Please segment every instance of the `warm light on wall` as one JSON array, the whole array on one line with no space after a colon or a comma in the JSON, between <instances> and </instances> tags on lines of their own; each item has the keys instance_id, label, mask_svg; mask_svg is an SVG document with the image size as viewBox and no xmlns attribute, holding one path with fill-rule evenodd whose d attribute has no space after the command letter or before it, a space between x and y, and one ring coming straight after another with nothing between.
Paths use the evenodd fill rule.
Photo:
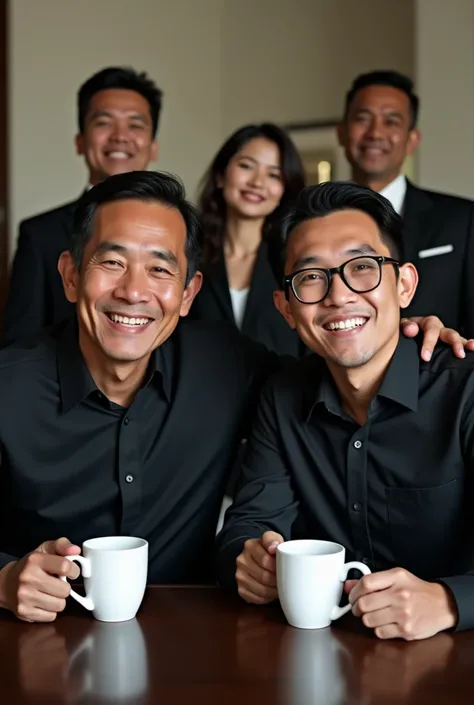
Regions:
<instances>
[{"instance_id":1,"label":"warm light on wall","mask_svg":"<svg viewBox=\"0 0 474 705\"><path fill-rule=\"evenodd\" d=\"M331 174L332 170L331 163L325 160L323 160L318 163L317 169L318 177L318 184L323 183L331 180Z\"/></svg>"}]
</instances>

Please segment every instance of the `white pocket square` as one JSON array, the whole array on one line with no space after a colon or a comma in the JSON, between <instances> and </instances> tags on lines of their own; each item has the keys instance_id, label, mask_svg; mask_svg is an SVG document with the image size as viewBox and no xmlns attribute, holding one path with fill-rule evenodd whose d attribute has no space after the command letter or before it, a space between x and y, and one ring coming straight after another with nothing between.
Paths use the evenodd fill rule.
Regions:
<instances>
[{"instance_id":1,"label":"white pocket square","mask_svg":"<svg viewBox=\"0 0 474 705\"><path fill-rule=\"evenodd\" d=\"M450 253L454 250L453 245L449 244L449 245L440 246L424 250L419 251L418 255L420 259L432 257L446 254Z\"/></svg>"}]
</instances>

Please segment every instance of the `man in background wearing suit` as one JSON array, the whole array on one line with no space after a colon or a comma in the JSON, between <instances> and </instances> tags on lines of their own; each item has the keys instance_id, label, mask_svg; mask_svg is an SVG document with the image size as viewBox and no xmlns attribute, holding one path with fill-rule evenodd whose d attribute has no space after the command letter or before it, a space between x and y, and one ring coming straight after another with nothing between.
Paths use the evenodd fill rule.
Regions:
<instances>
[{"instance_id":1,"label":"man in background wearing suit","mask_svg":"<svg viewBox=\"0 0 474 705\"><path fill-rule=\"evenodd\" d=\"M420 278L418 290L407 312L409 316L435 313L446 325L461 331L468 337L474 335L474 279L472 272L474 265L474 204L469 200L417 188L402 173L404 160L415 152L421 137L417 124L419 101L414 93L411 79L394 71L375 71L356 78L346 96L344 118L338 129L339 141L352 168L352 178L356 183L368 186L384 195L405 221L403 236L404 259L415 264Z\"/></svg>"},{"instance_id":2,"label":"man in background wearing suit","mask_svg":"<svg viewBox=\"0 0 474 705\"><path fill-rule=\"evenodd\" d=\"M162 102L162 93L146 75L127 68L105 68L88 79L80 88L78 94L78 133L75 140L77 154L84 157L88 171L88 188L115 174L144 170L151 161L156 161L158 150L156 136ZM20 225L17 249L13 264L8 298L6 307L3 343L9 343L68 318L74 310L74 306L67 301L57 267L60 254L69 247L76 200L23 221Z\"/></svg>"}]
</instances>

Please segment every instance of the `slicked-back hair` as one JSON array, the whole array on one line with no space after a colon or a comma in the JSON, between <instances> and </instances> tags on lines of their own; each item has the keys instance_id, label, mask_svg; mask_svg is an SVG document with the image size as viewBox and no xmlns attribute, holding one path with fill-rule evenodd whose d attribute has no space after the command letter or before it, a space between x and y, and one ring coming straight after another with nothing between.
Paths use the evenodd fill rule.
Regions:
<instances>
[{"instance_id":1,"label":"slicked-back hair","mask_svg":"<svg viewBox=\"0 0 474 705\"><path fill-rule=\"evenodd\" d=\"M403 256L402 241L403 220L395 211L388 199L367 187L358 185L352 182L329 182L315 186L309 186L302 190L296 201L284 210L276 226L284 243L283 257L285 258L288 240L295 228L305 221L326 216L332 213L347 210L356 210L364 212L375 221L379 231L381 241L386 245L390 252L390 256L400 262Z\"/></svg>"},{"instance_id":2,"label":"slicked-back hair","mask_svg":"<svg viewBox=\"0 0 474 705\"><path fill-rule=\"evenodd\" d=\"M92 235L95 216L98 208L106 203L129 200L137 200L151 203L156 202L179 211L185 223L186 229L185 253L188 263L186 285L198 270L202 243L202 231L198 214L194 206L186 199L184 187L180 180L173 175L161 172L140 171L113 175L84 193L79 201L75 211L70 250L76 269L80 271L83 261L84 251Z\"/></svg>"},{"instance_id":3,"label":"slicked-back hair","mask_svg":"<svg viewBox=\"0 0 474 705\"><path fill-rule=\"evenodd\" d=\"M359 75L353 82L346 96L345 100L344 119L347 120L350 107L357 93L364 88L371 86L388 86L399 90L406 94L409 100L410 106L410 129L414 129L417 124L419 109L419 98L414 92L414 84L411 78L403 74L393 70L379 70Z\"/></svg>"},{"instance_id":4,"label":"slicked-back hair","mask_svg":"<svg viewBox=\"0 0 474 705\"><path fill-rule=\"evenodd\" d=\"M86 118L93 96L98 92L109 89L120 89L133 91L144 97L149 105L152 122L152 135L156 137L162 105L163 93L149 77L145 72L138 72L131 68L117 67L109 67L103 69L92 76L81 85L77 96L78 122L79 132L83 135Z\"/></svg>"}]
</instances>

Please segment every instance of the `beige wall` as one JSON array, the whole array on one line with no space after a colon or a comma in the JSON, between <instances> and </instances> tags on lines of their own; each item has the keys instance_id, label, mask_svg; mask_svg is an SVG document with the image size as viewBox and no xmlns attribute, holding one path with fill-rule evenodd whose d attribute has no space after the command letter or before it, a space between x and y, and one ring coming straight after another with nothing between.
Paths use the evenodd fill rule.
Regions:
<instances>
[{"instance_id":1,"label":"beige wall","mask_svg":"<svg viewBox=\"0 0 474 705\"><path fill-rule=\"evenodd\" d=\"M247 121L269 119L279 123L329 119L341 115L344 94L356 74L378 68L394 68L412 75L414 70L413 31L414 0L298 0L226 0L223 21L223 74L225 78L222 85L223 109L223 130L228 132Z\"/></svg>"},{"instance_id":2,"label":"beige wall","mask_svg":"<svg viewBox=\"0 0 474 705\"><path fill-rule=\"evenodd\" d=\"M474 0L416 0L416 71L417 85L421 98L420 126L423 136L417 161L417 174L419 182L426 187L474 198Z\"/></svg>"},{"instance_id":3,"label":"beige wall","mask_svg":"<svg viewBox=\"0 0 474 705\"><path fill-rule=\"evenodd\" d=\"M345 90L356 73L378 67L393 67L413 74L413 0L218 0L11 0L11 88L10 111L11 139L11 234L14 239L19 219L75 197L85 185L86 173L81 160L74 155L73 139L76 129L75 101L77 88L86 77L108 64L130 65L147 70L165 92L164 112L160 132L161 150L158 168L175 172L184 179L189 195L194 196L197 182L224 136L236 127L249 121L268 119L278 122L328 119L340 114Z\"/></svg>"},{"instance_id":4,"label":"beige wall","mask_svg":"<svg viewBox=\"0 0 474 705\"><path fill-rule=\"evenodd\" d=\"M77 88L91 74L107 65L129 65L149 72L164 91L164 110L160 133L161 149L159 167L179 174L192 191L210 154L218 147L221 133L220 52L221 0L74 0L12 0L11 5L11 76L10 117L11 135L10 168L12 237L16 237L16 223L23 217L74 198L85 186L86 172L81 160L75 156L73 139L76 129L75 101Z\"/></svg>"}]
</instances>

